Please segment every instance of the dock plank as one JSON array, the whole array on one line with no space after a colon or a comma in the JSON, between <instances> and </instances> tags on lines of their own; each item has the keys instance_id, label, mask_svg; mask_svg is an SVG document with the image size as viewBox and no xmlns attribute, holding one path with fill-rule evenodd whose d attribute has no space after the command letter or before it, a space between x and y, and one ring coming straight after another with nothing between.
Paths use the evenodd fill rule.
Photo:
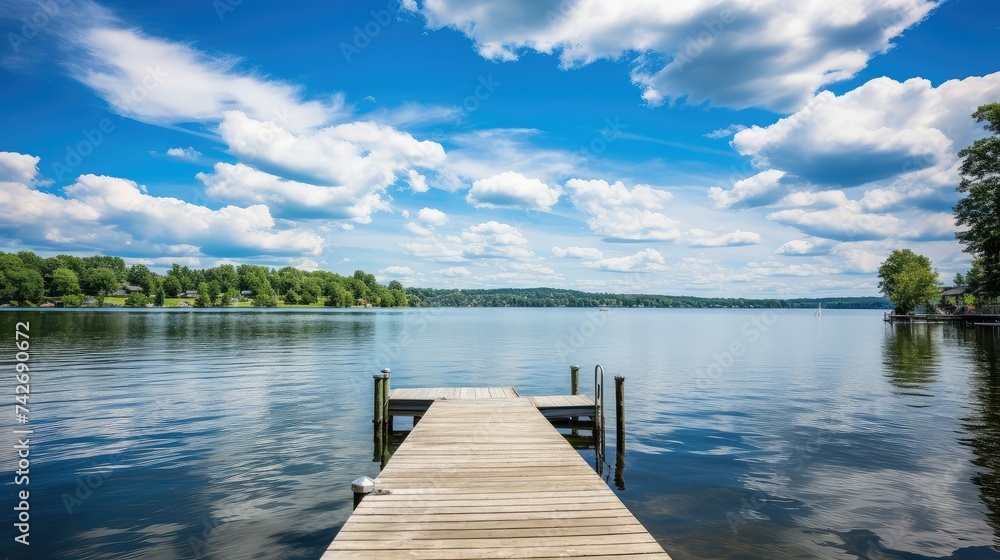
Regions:
<instances>
[{"instance_id":1,"label":"dock plank","mask_svg":"<svg viewBox=\"0 0 1000 560\"><path fill-rule=\"evenodd\" d=\"M515 558L539 560L561 558L669 560L669 556L568 442L557 432L530 399L510 396L514 389L482 388L457 392L458 398L434 401L421 420L396 451L376 481L378 488L387 492L367 496L344 525L323 556L324 560L412 559L441 560ZM579 400L549 400L564 406ZM456 394L434 390L435 396Z\"/></svg>"}]
</instances>

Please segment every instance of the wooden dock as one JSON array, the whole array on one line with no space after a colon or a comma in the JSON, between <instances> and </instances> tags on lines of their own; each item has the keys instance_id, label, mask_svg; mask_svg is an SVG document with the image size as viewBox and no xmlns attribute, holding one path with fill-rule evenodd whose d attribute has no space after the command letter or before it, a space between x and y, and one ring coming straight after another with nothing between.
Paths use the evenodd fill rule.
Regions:
<instances>
[{"instance_id":1,"label":"wooden dock","mask_svg":"<svg viewBox=\"0 0 1000 560\"><path fill-rule=\"evenodd\" d=\"M475 387L465 387L461 388L406 388L394 389L389 392L388 412L389 416L412 416L420 418L434 402L439 400L517 398L522 396L512 387L489 388ZM526 397L546 418L555 419L590 416L594 414L595 401L589 395L575 395Z\"/></svg>"},{"instance_id":2,"label":"wooden dock","mask_svg":"<svg viewBox=\"0 0 1000 560\"><path fill-rule=\"evenodd\" d=\"M495 389L458 390L458 396L432 400L413 429L392 456L376 480L376 490L364 498L323 555L324 560L422 559L426 560L595 558L641 560L670 558L604 482L545 417L538 404L565 407L578 405L572 398L542 397L541 401L520 397L509 387L513 394L501 394ZM398 389L392 393L400 406L434 396L421 389Z\"/></svg>"}]
</instances>

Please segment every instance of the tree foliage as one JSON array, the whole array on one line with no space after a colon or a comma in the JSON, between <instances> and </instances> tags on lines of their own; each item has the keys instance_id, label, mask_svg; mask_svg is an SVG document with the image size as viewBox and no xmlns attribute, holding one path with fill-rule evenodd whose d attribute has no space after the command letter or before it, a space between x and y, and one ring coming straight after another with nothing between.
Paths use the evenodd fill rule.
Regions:
<instances>
[{"instance_id":1,"label":"tree foliage","mask_svg":"<svg viewBox=\"0 0 1000 560\"><path fill-rule=\"evenodd\" d=\"M71 268L61 267L52 271L49 286L49 293L54 296L58 296L80 294L81 290L77 274Z\"/></svg>"},{"instance_id":2,"label":"tree foliage","mask_svg":"<svg viewBox=\"0 0 1000 560\"><path fill-rule=\"evenodd\" d=\"M958 152L962 160L960 171L962 178L957 190L965 195L954 208L956 224L965 229L956 233L956 237L964 246L964 250L981 259L982 274L977 286L977 297L993 298L1000 294L1000 102L981 106L972 115L976 122L983 123L985 130L994 134L975 141L972 145Z\"/></svg>"},{"instance_id":3,"label":"tree foliage","mask_svg":"<svg viewBox=\"0 0 1000 560\"><path fill-rule=\"evenodd\" d=\"M127 307L144 307L150 302L148 297L144 294L140 292L134 292L128 296L124 304Z\"/></svg>"},{"instance_id":4,"label":"tree foliage","mask_svg":"<svg viewBox=\"0 0 1000 560\"><path fill-rule=\"evenodd\" d=\"M113 269L106 267L99 267L86 270L81 280L81 285L85 294L102 297L114 292L119 288L120 282Z\"/></svg>"},{"instance_id":5,"label":"tree foliage","mask_svg":"<svg viewBox=\"0 0 1000 560\"><path fill-rule=\"evenodd\" d=\"M879 288L895 306L898 314L907 314L913 312L917 307L929 305L940 296L937 271L932 269L931 260L925 256L919 255L908 249L893 251L879 268L878 274L880 279Z\"/></svg>"},{"instance_id":6,"label":"tree foliage","mask_svg":"<svg viewBox=\"0 0 1000 560\"><path fill-rule=\"evenodd\" d=\"M630 294L594 293L572 290L548 288L449 289L408 288L405 293L410 306L457 307L566 307L691 308L795 308L814 309L821 303L825 309L890 309L893 305L883 297L810 298L784 299L760 299Z\"/></svg>"}]
</instances>

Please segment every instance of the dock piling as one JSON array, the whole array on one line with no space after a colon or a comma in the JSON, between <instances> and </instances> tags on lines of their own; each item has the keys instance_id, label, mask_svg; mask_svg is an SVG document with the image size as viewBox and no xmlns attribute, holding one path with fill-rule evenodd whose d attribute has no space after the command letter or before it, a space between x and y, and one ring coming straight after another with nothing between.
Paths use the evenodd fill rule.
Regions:
<instances>
[{"instance_id":1,"label":"dock piling","mask_svg":"<svg viewBox=\"0 0 1000 560\"><path fill-rule=\"evenodd\" d=\"M387 460L389 440L389 432L391 428L391 420L388 414L390 368L385 368L378 374L373 375L374 385L374 410L373 417L374 433L373 438L374 446L373 461L379 461L384 464Z\"/></svg>"},{"instance_id":2,"label":"dock piling","mask_svg":"<svg viewBox=\"0 0 1000 560\"><path fill-rule=\"evenodd\" d=\"M570 365L571 375L571 395L579 395L579 375L580 365ZM579 429L575 427L570 431L573 437L579 436ZM579 421L579 417L570 417L570 422L575 424Z\"/></svg>"},{"instance_id":3,"label":"dock piling","mask_svg":"<svg viewBox=\"0 0 1000 560\"><path fill-rule=\"evenodd\" d=\"M366 476L364 476L357 479L352 482L352 490L354 498L353 501L353 509L357 509L363 498L374 490L374 481Z\"/></svg>"},{"instance_id":4,"label":"dock piling","mask_svg":"<svg viewBox=\"0 0 1000 560\"><path fill-rule=\"evenodd\" d=\"M615 375L616 427L616 455L615 484L621 490L625 489L624 477L625 457L625 420L624 387L625 377L620 375Z\"/></svg>"}]
</instances>

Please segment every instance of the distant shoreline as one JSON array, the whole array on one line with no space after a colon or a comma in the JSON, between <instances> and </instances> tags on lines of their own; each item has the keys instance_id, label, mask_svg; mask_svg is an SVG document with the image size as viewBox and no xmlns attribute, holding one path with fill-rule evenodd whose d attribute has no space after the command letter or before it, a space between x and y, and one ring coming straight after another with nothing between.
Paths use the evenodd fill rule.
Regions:
<instances>
[{"instance_id":1,"label":"distant shoreline","mask_svg":"<svg viewBox=\"0 0 1000 560\"><path fill-rule=\"evenodd\" d=\"M407 309L415 310L428 309L498 309L503 308L524 309L533 308L537 309L568 308L599 310L644 309L717 309L724 310L747 309L791 309L814 310L822 304L824 310L892 310L891 304L888 308L877 306L879 302L870 303L840 302L825 299L808 300L799 299L795 300L779 300L775 303L754 305L749 303L742 305L585 305L541 305L537 304L515 305L426 305L415 307L334 307L322 305L290 305L280 304L274 307L255 307L250 305L201 307L169 305L157 307L129 307L117 304L98 306L64 307L43 307L39 306L19 307L0 306L0 311L22 311L29 310L46 311L50 310L63 311L137 311L141 312L164 311L174 312L187 311L222 311L226 312L257 311L319 311L326 310L344 312L391 310L397 311Z\"/></svg>"}]
</instances>

